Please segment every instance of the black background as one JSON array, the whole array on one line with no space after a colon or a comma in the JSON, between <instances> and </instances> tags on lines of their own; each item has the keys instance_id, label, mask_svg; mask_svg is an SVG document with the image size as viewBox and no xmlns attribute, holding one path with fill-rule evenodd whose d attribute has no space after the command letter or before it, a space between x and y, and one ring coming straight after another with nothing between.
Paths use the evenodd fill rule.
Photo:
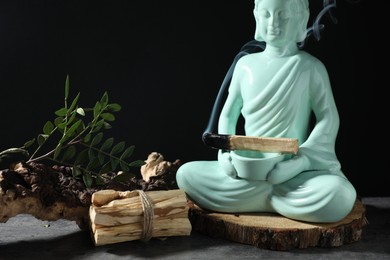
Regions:
<instances>
[{"instance_id":1,"label":"black background","mask_svg":"<svg viewBox=\"0 0 390 260\"><path fill-rule=\"evenodd\" d=\"M216 151L204 146L200 138L207 124L213 103L222 81L236 53L245 42L252 40L255 26L252 14L253 0L154 1L84 0L74 1L0 0L0 6L0 150L19 146L39 134L45 122L55 118L54 111L63 105L65 76L69 73L71 96L81 93L79 105L90 108L107 90L111 102L116 102L123 105L112 128L105 135L136 146L133 159L145 159L151 151L161 152L168 161L212 160L216 158ZM361 196L389 196L388 143L386 103L383 93L387 87L385 50L386 16L380 15L385 9L381 1L339 0L334 12L338 20L337 25L324 18L325 29L322 33L320 41L309 39L305 49L323 61L328 70L341 121L336 150L344 172L355 186ZM311 0L311 14L318 13L322 0Z\"/></svg>"}]
</instances>

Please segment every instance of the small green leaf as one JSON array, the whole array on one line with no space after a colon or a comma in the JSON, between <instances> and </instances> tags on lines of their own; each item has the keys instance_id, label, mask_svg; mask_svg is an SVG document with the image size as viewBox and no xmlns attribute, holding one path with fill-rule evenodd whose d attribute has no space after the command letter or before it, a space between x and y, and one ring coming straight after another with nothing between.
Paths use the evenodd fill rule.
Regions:
<instances>
[{"instance_id":1,"label":"small green leaf","mask_svg":"<svg viewBox=\"0 0 390 260\"><path fill-rule=\"evenodd\" d=\"M106 139L102 145L100 149L103 151L108 149L111 148L114 142L114 138L113 137L109 137L111 138Z\"/></svg>"},{"instance_id":2,"label":"small green leaf","mask_svg":"<svg viewBox=\"0 0 390 260\"><path fill-rule=\"evenodd\" d=\"M137 160L135 161L134 161L130 163L129 164L130 167L140 167L146 163L146 162L141 160Z\"/></svg>"},{"instance_id":3,"label":"small green leaf","mask_svg":"<svg viewBox=\"0 0 390 260\"><path fill-rule=\"evenodd\" d=\"M35 138L32 139L24 143L23 148L27 148L31 146L31 145L35 143Z\"/></svg>"},{"instance_id":4,"label":"small green leaf","mask_svg":"<svg viewBox=\"0 0 390 260\"><path fill-rule=\"evenodd\" d=\"M111 124L110 124L106 122L104 122L104 129L107 130L112 128Z\"/></svg>"},{"instance_id":5,"label":"small green leaf","mask_svg":"<svg viewBox=\"0 0 390 260\"><path fill-rule=\"evenodd\" d=\"M97 123L96 123L92 132L95 133L101 130L104 125L104 119L99 120Z\"/></svg>"},{"instance_id":6,"label":"small green leaf","mask_svg":"<svg viewBox=\"0 0 390 260\"><path fill-rule=\"evenodd\" d=\"M73 158L76 154L76 147L72 145L73 146L69 146L66 150L62 158L63 163L64 162Z\"/></svg>"},{"instance_id":7,"label":"small green leaf","mask_svg":"<svg viewBox=\"0 0 390 260\"><path fill-rule=\"evenodd\" d=\"M126 171L126 172L130 170L130 166L129 168L128 164L121 160L120 162L120 166L122 170L122 171Z\"/></svg>"},{"instance_id":8,"label":"small green leaf","mask_svg":"<svg viewBox=\"0 0 390 260\"><path fill-rule=\"evenodd\" d=\"M0 163L2 163L5 158L5 160L10 159L15 159L21 161L24 160L28 159L29 155L28 151L22 148L8 148L8 149L1 151L0 152ZM18 158L18 159L15 158L15 156Z\"/></svg>"},{"instance_id":9,"label":"small green leaf","mask_svg":"<svg viewBox=\"0 0 390 260\"><path fill-rule=\"evenodd\" d=\"M66 134L64 135L63 135L61 139L60 139L58 143L61 144L67 143L65 142L70 139L71 136L67 134Z\"/></svg>"},{"instance_id":10,"label":"small green leaf","mask_svg":"<svg viewBox=\"0 0 390 260\"><path fill-rule=\"evenodd\" d=\"M75 177L79 176L83 173L81 169L77 166L73 166L72 171L73 176Z\"/></svg>"},{"instance_id":11,"label":"small green leaf","mask_svg":"<svg viewBox=\"0 0 390 260\"><path fill-rule=\"evenodd\" d=\"M96 157L92 160L90 160L86 167L87 170L90 170L96 168L98 165L99 167L98 158Z\"/></svg>"},{"instance_id":12,"label":"small green leaf","mask_svg":"<svg viewBox=\"0 0 390 260\"><path fill-rule=\"evenodd\" d=\"M95 146L101 142L103 137L103 133L100 132L99 134L98 132L97 136L96 134L92 140L90 145L93 147L94 146Z\"/></svg>"},{"instance_id":13,"label":"small green leaf","mask_svg":"<svg viewBox=\"0 0 390 260\"><path fill-rule=\"evenodd\" d=\"M85 163L88 159L88 153L89 149L87 148L85 149L78 154L74 163L74 165L84 165Z\"/></svg>"},{"instance_id":14,"label":"small green leaf","mask_svg":"<svg viewBox=\"0 0 390 260\"><path fill-rule=\"evenodd\" d=\"M109 121L115 121L115 116L113 114L109 113L102 113L101 116L104 120Z\"/></svg>"},{"instance_id":15,"label":"small green leaf","mask_svg":"<svg viewBox=\"0 0 390 260\"><path fill-rule=\"evenodd\" d=\"M42 146L45 141L47 140L48 136L49 135L43 134L39 134L38 137L37 142L38 140L38 145L41 146Z\"/></svg>"},{"instance_id":16,"label":"small green leaf","mask_svg":"<svg viewBox=\"0 0 390 260\"><path fill-rule=\"evenodd\" d=\"M73 123L76 117L77 113L76 113L73 111L70 117L67 121L67 126L68 126Z\"/></svg>"},{"instance_id":17,"label":"small green leaf","mask_svg":"<svg viewBox=\"0 0 390 260\"><path fill-rule=\"evenodd\" d=\"M114 155L120 153L124 150L125 146L125 142L122 141L122 142L117 143L112 149L110 153L112 155Z\"/></svg>"},{"instance_id":18,"label":"small green leaf","mask_svg":"<svg viewBox=\"0 0 390 260\"><path fill-rule=\"evenodd\" d=\"M64 107L60 109L56 111L55 110L55 115L62 117L66 116L66 115L68 111L68 109Z\"/></svg>"},{"instance_id":19,"label":"small green leaf","mask_svg":"<svg viewBox=\"0 0 390 260\"><path fill-rule=\"evenodd\" d=\"M58 129L64 130L66 127L66 122L64 122L59 124L58 124L57 128L58 126Z\"/></svg>"},{"instance_id":20,"label":"small green leaf","mask_svg":"<svg viewBox=\"0 0 390 260\"><path fill-rule=\"evenodd\" d=\"M124 160L130 157L133 153L135 146L131 146L129 147L124 151L120 157L121 160Z\"/></svg>"},{"instance_id":21,"label":"small green leaf","mask_svg":"<svg viewBox=\"0 0 390 260\"><path fill-rule=\"evenodd\" d=\"M62 144L60 143L56 146L55 151L53 156L53 160L54 159L56 160L58 157L62 149Z\"/></svg>"},{"instance_id":22,"label":"small green leaf","mask_svg":"<svg viewBox=\"0 0 390 260\"><path fill-rule=\"evenodd\" d=\"M119 160L117 158L111 157L110 158L111 166L111 170L114 171L115 171L119 163Z\"/></svg>"},{"instance_id":23,"label":"small green leaf","mask_svg":"<svg viewBox=\"0 0 390 260\"><path fill-rule=\"evenodd\" d=\"M105 159L106 156L101 152L99 152L98 155L98 160L101 166L102 164L103 166Z\"/></svg>"},{"instance_id":24,"label":"small green leaf","mask_svg":"<svg viewBox=\"0 0 390 260\"><path fill-rule=\"evenodd\" d=\"M72 102L72 103L68 110L69 112L74 111L72 110L76 107L80 94L81 93L78 93Z\"/></svg>"},{"instance_id":25,"label":"small green leaf","mask_svg":"<svg viewBox=\"0 0 390 260\"><path fill-rule=\"evenodd\" d=\"M106 173L111 171L112 170L111 166L111 162L109 161L106 163L100 168L99 173Z\"/></svg>"},{"instance_id":26,"label":"small green leaf","mask_svg":"<svg viewBox=\"0 0 390 260\"><path fill-rule=\"evenodd\" d=\"M113 103L109 104L107 108L108 108L109 111L114 112L119 112L121 110L121 106L117 103Z\"/></svg>"},{"instance_id":27,"label":"small green leaf","mask_svg":"<svg viewBox=\"0 0 390 260\"><path fill-rule=\"evenodd\" d=\"M113 181L118 182L127 182L131 180L131 178L135 176L133 173L127 172L123 172L123 173L116 175L113 179Z\"/></svg>"},{"instance_id":28,"label":"small green leaf","mask_svg":"<svg viewBox=\"0 0 390 260\"><path fill-rule=\"evenodd\" d=\"M78 134L85 130L85 126L83 121L80 119L81 122L79 126L76 131L77 133Z\"/></svg>"},{"instance_id":29,"label":"small green leaf","mask_svg":"<svg viewBox=\"0 0 390 260\"><path fill-rule=\"evenodd\" d=\"M62 117L57 117L54 121L54 125L57 126L64 122L64 118Z\"/></svg>"},{"instance_id":30,"label":"small green leaf","mask_svg":"<svg viewBox=\"0 0 390 260\"><path fill-rule=\"evenodd\" d=\"M51 121L47 121L44 126L43 129L43 133L47 135L51 134L52 130L53 132L54 127L53 123Z\"/></svg>"},{"instance_id":31,"label":"small green leaf","mask_svg":"<svg viewBox=\"0 0 390 260\"><path fill-rule=\"evenodd\" d=\"M89 149L88 151L88 155L89 161L92 161L96 159L96 155L94 150L93 149Z\"/></svg>"},{"instance_id":32,"label":"small green leaf","mask_svg":"<svg viewBox=\"0 0 390 260\"><path fill-rule=\"evenodd\" d=\"M70 137L74 136L75 131L78 129L82 121L80 120L76 121L69 129L68 128L67 135Z\"/></svg>"},{"instance_id":33,"label":"small green leaf","mask_svg":"<svg viewBox=\"0 0 390 260\"><path fill-rule=\"evenodd\" d=\"M100 101L101 105L103 108L107 106L108 102L108 93L106 92L105 91Z\"/></svg>"},{"instance_id":34,"label":"small green leaf","mask_svg":"<svg viewBox=\"0 0 390 260\"><path fill-rule=\"evenodd\" d=\"M91 135L92 137L91 133L89 133L84 137L83 141L86 143L89 143L91 139Z\"/></svg>"},{"instance_id":35,"label":"small green leaf","mask_svg":"<svg viewBox=\"0 0 390 260\"><path fill-rule=\"evenodd\" d=\"M97 118L101 112L101 106L100 102L96 102L93 110L94 118Z\"/></svg>"},{"instance_id":36,"label":"small green leaf","mask_svg":"<svg viewBox=\"0 0 390 260\"><path fill-rule=\"evenodd\" d=\"M86 187L88 188L92 187L93 181L93 180L92 176L90 172L87 171L83 173L83 180Z\"/></svg>"},{"instance_id":37,"label":"small green leaf","mask_svg":"<svg viewBox=\"0 0 390 260\"><path fill-rule=\"evenodd\" d=\"M65 99L67 99L69 95L69 75L66 76L65 87Z\"/></svg>"}]
</instances>

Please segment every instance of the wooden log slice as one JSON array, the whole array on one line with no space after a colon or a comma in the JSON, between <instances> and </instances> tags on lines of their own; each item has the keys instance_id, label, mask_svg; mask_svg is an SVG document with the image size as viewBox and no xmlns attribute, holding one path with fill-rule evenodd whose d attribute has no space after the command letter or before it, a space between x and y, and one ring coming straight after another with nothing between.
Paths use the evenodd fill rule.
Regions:
<instances>
[{"instance_id":1,"label":"wooden log slice","mask_svg":"<svg viewBox=\"0 0 390 260\"><path fill-rule=\"evenodd\" d=\"M289 250L296 248L321 247L338 247L347 244L359 241L362 235L362 228L368 223L365 216L365 208L361 200L357 200L352 211L341 221L334 223L311 223L298 221L286 218L278 214L266 213L255 213L239 214L219 213L203 210L190 201L189 218L191 222L193 230L214 237L227 239L236 242L255 246L259 248L282 251Z\"/></svg>"}]
</instances>

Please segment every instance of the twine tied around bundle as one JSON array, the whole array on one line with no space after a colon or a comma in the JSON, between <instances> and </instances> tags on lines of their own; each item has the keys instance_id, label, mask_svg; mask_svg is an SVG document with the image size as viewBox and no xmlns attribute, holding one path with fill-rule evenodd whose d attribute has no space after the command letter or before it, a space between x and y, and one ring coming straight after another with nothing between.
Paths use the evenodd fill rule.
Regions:
<instances>
[{"instance_id":1,"label":"twine tied around bundle","mask_svg":"<svg viewBox=\"0 0 390 260\"><path fill-rule=\"evenodd\" d=\"M145 192L141 190L137 190L138 193L140 198L143 210L144 216L143 231L141 236L141 240L145 242L149 241L152 237L153 229L154 209L153 203L149 197Z\"/></svg>"}]
</instances>

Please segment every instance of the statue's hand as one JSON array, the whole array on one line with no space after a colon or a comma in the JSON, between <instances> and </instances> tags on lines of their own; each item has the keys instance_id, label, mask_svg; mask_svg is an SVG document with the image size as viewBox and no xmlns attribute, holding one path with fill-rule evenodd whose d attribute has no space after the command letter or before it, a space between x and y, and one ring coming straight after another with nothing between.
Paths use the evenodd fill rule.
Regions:
<instances>
[{"instance_id":1,"label":"statue's hand","mask_svg":"<svg viewBox=\"0 0 390 260\"><path fill-rule=\"evenodd\" d=\"M297 156L295 156L292 158L288 160L280 162L275 165L274 169L269 172L267 177L267 181L273 184L278 184L286 181L294 177L300 173L304 171L309 169L310 165L310 163L309 159L304 153L298 152Z\"/></svg>"},{"instance_id":2,"label":"statue's hand","mask_svg":"<svg viewBox=\"0 0 390 260\"><path fill-rule=\"evenodd\" d=\"M233 178L237 178L237 173L231 161L231 157L230 152L224 152L221 150L219 150L218 153L218 159L219 165L222 169L228 176Z\"/></svg>"}]
</instances>

